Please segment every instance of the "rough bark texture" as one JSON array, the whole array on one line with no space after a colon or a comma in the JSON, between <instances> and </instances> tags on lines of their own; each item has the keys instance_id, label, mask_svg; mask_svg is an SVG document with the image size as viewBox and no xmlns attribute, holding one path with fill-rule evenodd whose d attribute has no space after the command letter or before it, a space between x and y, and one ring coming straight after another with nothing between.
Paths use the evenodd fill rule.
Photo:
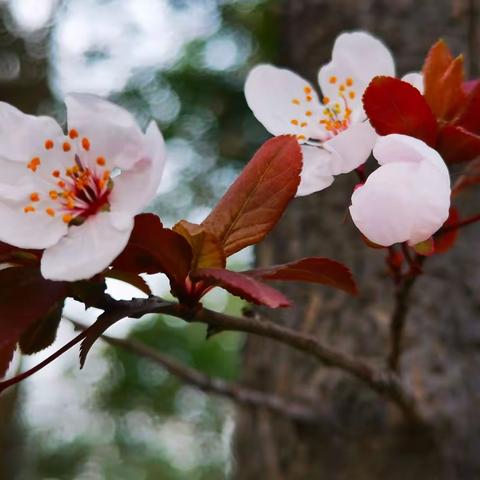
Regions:
<instances>
[{"instance_id":1,"label":"rough bark texture","mask_svg":"<svg viewBox=\"0 0 480 480\"><path fill-rule=\"evenodd\" d=\"M455 249L425 263L425 274L413 288L401 363L405 381L415 394L422 412L434 429L431 435L407 428L396 409L341 372L320 367L306 357L263 339L249 338L245 353L244 380L251 385L281 394L310 399L329 420L325 425L316 428L295 425L284 419L260 412L240 411L236 438L236 480L374 479L471 480L480 478L480 416L478 409L480 394L480 295L479 290L480 262L477 258L480 228L476 225L465 229ZM389 321L393 307L393 285L386 273L383 252L366 248L347 217L348 197L357 179L353 175L340 177L327 191L295 201L272 236L258 250L258 263L265 266L307 255L321 255L343 261L352 268L361 286L361 295L354 299L331 289L305 286L289 287L284 290L296 301L296 308L280 313L270 313L271 318L302 331L314 333L331 345L381 364L387 358ZM366 29L384 39L395 53L399 73L418 70L429 46L442 36L455 52L467 51L467 62L473 74L478 74L479 1L423 0L290 0L282 3L283 48L282 62L314 81L318 67L328 59L335 36L343 30ZM479 196L467 195L459 202L463 213L474 213Z\"/></svg>"}]
</instances>

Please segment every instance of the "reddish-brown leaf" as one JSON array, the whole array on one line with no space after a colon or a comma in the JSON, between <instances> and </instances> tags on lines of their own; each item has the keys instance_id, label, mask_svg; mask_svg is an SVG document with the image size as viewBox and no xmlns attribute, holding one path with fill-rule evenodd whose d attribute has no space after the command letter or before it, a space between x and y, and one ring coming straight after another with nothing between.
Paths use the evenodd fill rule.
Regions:
<instances>
[{"instance_id":1,"label":"reddish-brown leaf","mask_svg":"<svg viewBox=\"0 0 480 480\"><path fill-rule=\"evenodd\" d=\"M197 270L192 276L195 281L201 280L208 285L221 287L233 294L242 298L252 303L263 305L273 308L286 307L290 306L290 302L283 294L269 286L256 280L248 275L223 269L209 268Z\"/></svg>"},{"instance_id":2,"label":"reddish-brown leaf","mask_svg":"<svg viewBox=\"0 0 480 480\"><path fill-rule=\"evenodd\" d=\"M393 77L380 76L374 78L364 93L363 100L364 109L377 133L381 135L386 135L394 133L412 136L420 139L430 145L435 143L437 132L437 122L430 108L424 98L416 88L409 84Z\"/></svg>"},{"instance_id":3,"label":"reddish-brown leaf","mask_svg":"<svg viewBox=\"0 0 480 480\"><path fill-rule=\"evenodd\" d=\"M349 269L340 263L327 258L313 257L305 258L286 264L252 270L243 273L247 274L256 278L260 278L264 280L272 280L295 281L316 283L331 286L345 291L353 295L357 294L357 287L355 282Z\"/></svg>"},{"instance_id":4,"label":"reddish-brown leaf","mask_svg":"<svg viewBox=\"0 0 480 480\"><path fill-rule=\"evenodd\" d=\"M22 353L28 355L36 353L50 346L55 341L58 329L62 316L64 301L62 300L53 306L46 316L33 323L21 336L19 342L19 346Z\"/></svg>"},{"instance_id":5,"label":"reddish-brown leaf","mask_svg":"<svg viewBox=\"0 0 480 480\"><path fill-rule=\"evenodd\" d=\"M185 238L172 230L164 228L159 218L152 214L140 214L135 219L135 225L128 243L125 249L113 263L113 267L123 271L137 274L142 273L152 274L157 273L165 273L170 279L172 290L182 286L189 272L193 256L191 247Z\"/></svg>"},{"instance_id":6,"label":"reddish-brown leaf","mask_svg":"<svg viewBox=\"0 0 480 480\"><path fill-rule=\"evenodd\" d=\"M173 227L173 230L183 236L189 243L193 252L193 259L191 269L193 271L202 268L224 268L226 264L226 257L222 246L219 239L204 226L191 223L185 220L182 220Z\"/></svg>"},{"instance_id":7,"label":"reddish-brown leaf","mask_svg":"<svg viewBox=\"0 0 480 480\"><path fill-rule=\"evenodd\" d=\"M436 147L445 162L450 164L471 161L480 155L480 136L466 130L460 126L450 125L445 125L440 131Z\"/></svg>"},{"instance_id":8,"label":"reddish-brown leaf","mask_svg":"<svg viewBox=\"0 0 480 480\"><path fill-rule=\"evenodd\" d=\"M447 46L443 40L439 40L430 50L427 56L423 69L425 90L424 95L428 104L438 119L447 120L451 120L459 111L462 107L466 99L466 95L463 84L464 82L464 73L463 56L453 58Z\"/></svg>"},{"instance_id":9,"label":"reddish-brown leaf","mask_svg":"<svg viewBox=\"0 0 480 480\"><path fill-rule=\"evenodd\" d=\"M2 347L0 347L0 378L4 377L9 367L14 355L16 348L16 342L8 343Z\"/></svg>"},{"instance_id":10,"label":"reddish-brown leaf","mask_svg":"<svg viewBox=\"0 0 480 480\"><path fill-rule=\"evenodd\" d=\"M459 118L455 123L455 124L460 126L469 131L476 134L480 134L480 83L477 83L474 89L469 94L464 108Z\"/></svg>"},{"instance_id":11,"label":"reddish-brown leaf","mask_svg":"<svg viewBox=\"0 0 480 480\"><path fill-rule=\"evenodd\" d=\"M45 317L55 305L68 295L68 284L46 280L42 277L38 268L22 267L12 267L0 271L0 348L18 341L19 337L36 321Z\"/></svg>"},{"instance_id":12,"label":"reddish-brown leaf","mask_svg":"<svg viewBox=\"0 0 480 480\"><path fill-rule=\"evenodd\" d=\"M267 141L257 152L203 223L221 242L227 257L245 247L259 242L269 233L276 224L296 192L299 183L302 164L302 157L300 147L296 139L290 136L279 136Z\"/></svg>"},{"instance_id":13,"label":"reddish-brown leaf","mask_svg":"<svg viewBox=\"0 0 480 480\"><path fill-rule=\"evenodd\" d=\"M458 236L458 229L454 229L452 230L448 230L444 233L440 230L438 234L434 238L435 253L444 253L451 249L454 245ZM460 219L458 210L452 206L449 212L449 216L442 228L444 229L456 224Z\"/></svg>"}]
</instances>

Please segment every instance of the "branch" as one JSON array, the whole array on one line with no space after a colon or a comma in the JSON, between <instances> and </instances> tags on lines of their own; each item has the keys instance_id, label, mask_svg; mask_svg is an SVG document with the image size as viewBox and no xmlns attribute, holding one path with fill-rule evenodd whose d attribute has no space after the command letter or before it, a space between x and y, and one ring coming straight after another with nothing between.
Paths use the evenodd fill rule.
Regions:
<instances>
[{"instance_id":1,"label":"branch","mask_svg":"<svg viewBox=\"0 0 480 480\"><path fill-rule=\"evenodd\" d=\"M171 374L205 392L229 398L237 403L251 407L267 409L271 411L288 417L294 420L311 423L319 420L318 412L306 405L295 401L291 401L276 395L263 392L237 384L227 382L217 378L213 378L178 362L150 347L140 342L130 339L118 339L104 334L100 336L106 343L123 349L140 357L149 359L154 363L163 367ZM87 327L69 317L63 317L80 330L85 331Z\"/></svg>"},{"instance_id":2,"label":"branch","mask_svg":"<svg viewBox=\"0 0 480 480\"><path fill-rule=\"evenodd\" d=\"M135 299L131 301L119 301L117 309L124 308L124 316L132 316L129 312L160 313L181 318L189 322L196 321L204 323L216 331L229 330L245 332L272 339L312 356L326 366L337 368L346 372L363 382L381 396L395 403L410 421L417 423L422 423L420 416L416 409L413 398L410 397L401 384L399 378L395 373L377 369L362 360L356 359L340 351L325 346L314 336L297 332L292 329L284 327L270 321L241 317L236 317L212 311L204 308L200 305L193 309L180 304L172 303L167 305L163 299L153 296L147 299Z\"/></svg>"},{"instance_id":3,"label":"branch","mask_svg":"<svg viewBox=\"0 0 480 480\"><path fill-rule=\"evenodd\" d=\"M440 236L451 231L457 230L464 227L477 222L480 221L480 214L475 214L460 221L454 224L450 225L447 226L439 230L438 234L436 235Z\"/></svg>"}]
</instances>

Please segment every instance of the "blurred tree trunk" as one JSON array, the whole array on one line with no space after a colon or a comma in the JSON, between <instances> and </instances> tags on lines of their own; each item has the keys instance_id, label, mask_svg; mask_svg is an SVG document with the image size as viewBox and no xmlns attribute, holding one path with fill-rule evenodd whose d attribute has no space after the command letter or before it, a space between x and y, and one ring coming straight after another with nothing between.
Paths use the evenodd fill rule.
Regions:
<instances>
[{"instance_id":1,"label":"blurred tree trunk","mask_svg":"<svg viewBox=\"0 0 480 480\"><path fill-rule=\"evenodd\" d=\"M299 480L448 479L480 479L480 343L479 292L480 262L474 252L478 251L480 228L474 226L464 230L454 250L425 262L425 274L414 287L406 331L402 361L403 374L435 432L430 436L408 429L396 409L341 372L322 367L301 355L268 341L250 337L245 352L244 380L252 385L282 394L310 399L329 420L325 425L305 427L262 412L240 411L236 436L236 480ZM360 283L361 293L356 299L327 288L303 286L285 288L297 306L289 311L268 313L273 320L316 335L328 344L382 365L387 355L389 322L393 304L393 287L385 269L384 252L365 247L347 216L350 195L356 180L355 175L343 175L327 191L294 201L273 235L257 251L258 264L266 265L308 255L328 256L344 262L351 267ZM282 3L282 22L283 26L281 62L315 82L318 67L329 60L334 39L343 30L365 29L385 40L395 54L398 74L420 69L427 50L439 37L445 38L455 53L466 52L470 74L478 74L479 0L287 0ZM479 198L472 195L462 199L461 211L473 213Z\"/></svg>"}]
</instances>

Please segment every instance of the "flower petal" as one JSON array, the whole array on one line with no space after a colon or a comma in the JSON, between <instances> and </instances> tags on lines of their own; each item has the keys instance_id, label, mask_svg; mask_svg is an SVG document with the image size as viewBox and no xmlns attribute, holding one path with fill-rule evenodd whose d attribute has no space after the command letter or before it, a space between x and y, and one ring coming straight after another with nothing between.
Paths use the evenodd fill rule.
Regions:
<instances>
[{"instance_id":1,"label":"flower petal","mask_svg":"<svg viewBox=\"0 0 480 480\"><path fill-rule=\"evenodd\" d=\"M52 280L75 281L90 278L108 267L115 258L120 254L127 244L133 225L133 217L125 229L119 229L113 226L110 213L103 212L89 218L82 225L70 227L68 234L56 245L45 250L41 262L41 272L44 277Z\"/></svg>"},{"instance_id":2,"label":"flower petal","mask_svg":"<svg viewBox=\"0 0 480 480\"><path fill-rule=\"evenodd\" d=\"M406 74L403 76L401 80L410 84L419 90L419 91L423 96L424 90L424 79L422 74L418 72L413 72Z\"/></svg>"},{"instance_id":3,"label":"flower petal","mask_svg":"<svg viewBox=\"0 0 480 480\"><path fill-rule=\"evenodd\" d=\"M7 161L28 163L34 157L42 157L46 151L45 146L45 141L49 139L60 144L64 137L63 131L55 120L49 117L43 116L34 116L26 114L6 103L0 101L0 158ZM4 178L4 173L2 170L2 178Z\"/></svg>"},{"instance_id":4,"label":"flower petal","mask_svg":"<svg viewBox=\"0 0 480 480\"><path fill-rule=\"evenodd\" d=\"M365 32L358 31L340 34L335 41L332 53L332 60L319 70L318 79L322 94L332 99L338 98L340 85L344 85L345 89L344 96L348 100L350 108L353 112L353 118L359 120L363 118L359 115L363 110L361 103L361 98L365 89L373 78L378 75L395 76L395 68L393 58L388 48L378 39ZM352 90L354 98L348 97ZM351 87L347 86L351 81Z\"/></svg>"},{"instance_id":5,"label":"flower petal","mask_svg":"<svg viewBox=\"0 0 480 480\"><path fill-rule=\"evenodd\" d=\"M264 64L257 66L250 71L245 84L245 96L248 104L255 116L272 135L291 134L301 136L299 140L305 140L309 138L321 139L325 133L318 123L321 118L321 107L316 93L310 83L291 71Z\"/></svg>"},{"instance_id":6,"label":"flower petal","mask_svg":"<svg viewBox=\"0 0 480 480\"><path fill-rule=\"evenodd\" d=\"M374 243L385 246L406 241L413 245L428 239L441 227L448 217L450 202L450 181L448 172L437 152L419 140L401 135L390 135L379 139L373 153L382 165L369 176L365 184L353 192L350 212L354 223L365 236Z\"/></svg>"},{"instance_id":7,"label":"flower petal","mask_svg":"<svg viewBox=\"0 0 480 480\"><path fill-rule=\"evenodd\" d=\"M114 185L110 197L110 203L112 212L130 212L132 216L142 211L154 198L162 177L165 165L166 155L165 144L162 135L155 122L151 122L145 134L146 153L147 157L142 159L130 170L122 172L121 174L114 178Z\"/></svg>"},{"instance_id":8,"label":"flower petal","mask_svg":"<svg viewBox=\"0 0 480 480\"><path fill-rule=\"evenodd\" d=\"M91 166L95 166L95 162L98 157L104 158L109 169L117 168L128 170L139 160L145 156L145 146L144 137L133 116L123 108L99 97L88 94L70 94L65 99L69 129L73 129L79 134L78 141L80 150L85 138L87 142L80 156L82 160L86 160Z\"/></svg>"},{"instance_id":9,"label":"flower petal","mask_svg":"<svg viewBox=\"0 0 480 480\"><path fill-rule=\"evenodd\" d=\"M438 169L447 183L450 182L448 169L445 163L439 153L420 140L406 135L396 134L385 135L387 136L378 137L373 149L373 154L380 165L396 162L410 162L417 163L425 161L430 163Z\"/></svg>"},{"instance_id":10,"label":"flower petal","mask_svg":"<svg viewBox=\"0 0 480 480\"><path fill-rule=\"evenodd\" d=\"M302 147L303 159L303 164L300 183L295 196L305 196L322 190L333 184L334 178L331 172L331 160L332 154L321 147L305 146Z\"/></svg>"},{"instance_id":11,"label":"flower petal","mask_svg":"<svg viewBox=\"0 0 480 480\"><path fill-rule=\"evenodd\" d=\"M377 135L368 121L353 124L345 130L323 144L324 148L332 153L333 157L331 163L331 174L336 175L343 173L348 173L366 162L372 151Z\"/></svg>"}]
</instances>

